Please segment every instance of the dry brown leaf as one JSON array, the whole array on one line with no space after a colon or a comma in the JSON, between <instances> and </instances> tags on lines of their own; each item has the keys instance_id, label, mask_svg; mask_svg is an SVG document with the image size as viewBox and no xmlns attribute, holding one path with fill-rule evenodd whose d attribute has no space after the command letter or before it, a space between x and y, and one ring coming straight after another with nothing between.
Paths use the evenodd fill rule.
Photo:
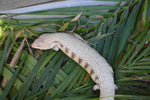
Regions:
<instances>
[{"instance_id":1,"label":"dry brown leaf","mask_svg":"<svg viewBox=\"0 0 150 100\"><path fill-rule=\"evenodd\" d=\"M100 18L105 18L101 15L92 15L93 17Z\"/></svg>"},{"instance_id":2,"label":"dry brown leaf","mask_svg":"<svg viewBox=\"0 0 150 100\"><path fill-rule=\"evenodd\" d=\"M10 65L8 66L13 67L16 65L17 61L17 60L19 57L21 53L24 46L24 45L26 38L26 36L22 41L22 42L16 53L11 61ZM2 86L3 90L6 86L8 82L9 81L5 78L4 77L2 84ZM20 34L21 34L21 33L20 32ZM19 35L18 34L18 36L19 36Z\"/></svg>"},{"instance_id":3,"label":"dry brown leaf","mask_svg":"<svg viewBox=\"0 0 150 100\"><path fill-rule=\"evenodd\" d=\"M5 59L5 62L7 62L7 60L11 51L14 44L12 43L11 42L9 49L7 51ZM24 30L20 30L22 31L19 31L16 35L14 39L17 40L17 39L22 32L24 32Z\"/></svg>"},{"instance_id":4,"label":"dry brown leaf","mask_svg":"<svg viewBox=\"0 0 150 100\"><path fill-rule=\"evenodd\" d=\"M1 86L4 90L6 86L8 82L9 81L5 78L4 77L1 85Z\"/></svg>"},{"instance_id":5,"label":"dry brown leaf","mask_svg":"<svg viewBox=\"0 0 150 100\"><path fill-rule=\"evenodd\" d=\"M8 66L13 67L14 67L17 62L17 60L19 57L21 53L24 46L24 44L26 39L25 37L22 41L22 42L16 53L11 61L10 65Z\"/></svg>"},{"instance_id":6,"label":"dry brown leaf","mask_svg":"<svg viewBox=\"0 0 150 100\"><path fill-rule=\"evenodd\" d=\"M70 22L73 22L78 20L82 14L82 12L81 12L73 18Z\"/></svg>"}]
</instances>

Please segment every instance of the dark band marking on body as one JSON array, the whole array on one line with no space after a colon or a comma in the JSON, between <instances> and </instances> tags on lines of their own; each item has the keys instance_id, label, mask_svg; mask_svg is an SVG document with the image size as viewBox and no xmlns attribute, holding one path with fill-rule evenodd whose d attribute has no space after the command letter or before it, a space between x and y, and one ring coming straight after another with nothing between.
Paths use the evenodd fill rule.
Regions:
<instances>
[{"instance_id":1,"label":"dark band marking on body","mask_svg":"<svg viewBox=\"0 0 150 100\"><path fill-rule=\"evenodd\" d=\"M85 70L86 69L90 66L89 65L87 62L84 66Z\"/></svg>"},{"instance_id":2,"label":"dark band marking on body","mask_svg":"<svg viewBox=\"0 0 150 100\"><path fill-rule=\"evenodd\" d=\"M84 59L79 58L78 61L79 64L81 64L83 60Z\"/></svg>"},{"instance_id":3,"label":"dark band marking on body","mask_svg":"<svg viewBox=\"0 0 150 100\"><path fill-rule=\"evenodd\" d=\"M90 75L92 76L94 74L94 70L92 69L91 68Z\"/></svg>"},{"instance_id":4,"label":"dark band marking on body","mask_svg":"<svg viewBox=\"0 0 150 100\"><path fill-rule=\"evenodd\" d=\"M68 53L69 51L69 50L66 46L65 48L65 52Z\"/></svg>"},{"instance_id":5,"label":"dark band marking on body","mask_svg":"<svg viewBox=\"0 0 150 100\"><path fill-rule=\"evenodd\" d=\"M59 42L58 41L54 41L54 42L59 44Z\"/></svg>"},{"instance_id":6,"label":"dark band marking on body","mask_svg":"<svg viewBox=\"0 0 150 100\"><path fill-rule=\"evenodd\" d=\"M64 47L61 43L60 46L62 49Z\"/></svg>"},{"instance_id":7,"label":"dark band marking on body","mask_svg":"<svg viewBox=\"0 0 150 100\"><path fill-rule=\"evenodd\" d=\"M95 82L97 80L99 80L97 75L95 78Z\"/></svg>"},{"instance_id":8,"label":"dark band marking on body","mask_svg":"<svg viewBox=\"0 0 150 100\"><path fill-rule=\"evenodd\" d=\"M57 41L53 41L58 44L59 44L62 49L64 46L65 45L63 45Z\"/></svg>"},{"instance_id":9,"label":"dark band marking on body","mask_svg":"<svg viewBox=\"0 0 150 100\"><path fill-rule=\"evenodd\" d=\"M71 52L71 58L74 59L76 55L75 54L74 52Z\"/></svg>"}]
</instances>

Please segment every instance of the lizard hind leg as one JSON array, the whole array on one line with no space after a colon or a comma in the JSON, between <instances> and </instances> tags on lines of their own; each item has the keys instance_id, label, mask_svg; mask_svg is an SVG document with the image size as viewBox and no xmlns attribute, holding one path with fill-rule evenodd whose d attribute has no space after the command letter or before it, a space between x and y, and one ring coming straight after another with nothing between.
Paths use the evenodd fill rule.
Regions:
<instances>
[{"instance_id":1,"label":"lizard hind leg","mask_svg":"<svg viewBox=\"0 0 150 100\"><path fill-rule=\"evenodd\" d=\"M98 84L95 84L93 87L93 89L94 91L99 90L100 90L100 88Z\"/></svg>"}]
</instances>

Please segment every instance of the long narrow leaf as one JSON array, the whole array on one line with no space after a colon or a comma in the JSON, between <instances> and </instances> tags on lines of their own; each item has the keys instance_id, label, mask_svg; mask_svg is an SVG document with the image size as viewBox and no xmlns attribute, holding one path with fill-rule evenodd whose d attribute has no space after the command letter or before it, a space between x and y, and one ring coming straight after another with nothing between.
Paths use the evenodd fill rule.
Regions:
<instances>
[{"instance_id":1,"label":"long narrow leaf","mask_svg":"<svg viewBox=\"0 0 150 100\"><path fill-rule=\"evenodd\" d=\"M39 61L34 68L34 69L30 74L28 78L25 82L22 89L19 91L19 97L18 95L17 100L23 100L23 99L25 95L28 91L28 90L30 87L30 86L32 83L35 77L37 72L39 69L41 64L44 60L44 59L46 56L47 52L45 53L44 54L40 59Z\"/></svg>"},{"instance_id":2,"label":"long narrow leaf","mask_svg":"<svg viewBox=\"0 0 150 100\"><path fill-rule=\"evenodd\" d=\"M9 92L12 87L12 86L16 79L19 74L19 73L24 62L26 58L26 54L25 54L19 65L17 69L14 73L12 77L9 81L5 89L1 95L1 97L0 95L1 100L5 100L5 99Z\"/></svg>"},{"instance_id":3,"label":"long narrow leaf","mask_svg":"<svg viewBox=\"0 0 150 100\"><path fill-rule=\"evenodd\" d=\"M2 56L1 54L0 65L0 76L3 68L3 65L7 51L10 41L11 34L9 34L6 41L3 51Z\"/></svg>"}]
</instances>

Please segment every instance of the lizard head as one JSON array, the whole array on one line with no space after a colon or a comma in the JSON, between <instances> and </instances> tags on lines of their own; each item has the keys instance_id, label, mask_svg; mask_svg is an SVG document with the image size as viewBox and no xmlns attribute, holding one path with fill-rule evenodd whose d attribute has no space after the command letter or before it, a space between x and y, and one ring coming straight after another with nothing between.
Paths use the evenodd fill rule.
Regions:
<instances>
[{"instance_id":1,"label":"lizard head","mask_svg":"<svg viewBox=\"0 0 150 100\"><path fill-rule=\"evenodd\" d=\"M53 34L44 34L40 36L31 44L32 49L33 48L40 49L40 50L44 50L56 48L57 44L58 43L54 42L55 40L54 39L56 38L53 38Z\"/></svg>"}]
</instances>

